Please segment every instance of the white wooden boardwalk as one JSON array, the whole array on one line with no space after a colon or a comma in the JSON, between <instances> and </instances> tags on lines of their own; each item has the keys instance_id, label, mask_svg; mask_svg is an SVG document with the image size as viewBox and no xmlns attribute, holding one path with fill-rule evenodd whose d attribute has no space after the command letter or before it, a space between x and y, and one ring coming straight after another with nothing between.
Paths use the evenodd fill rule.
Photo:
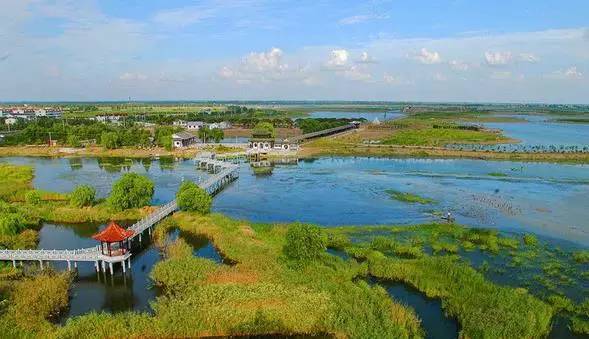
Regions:
<instances>
[{"instance_id":1,"label":"white wooden boardwalk","mask_svg":"<svg viewBox=\"0 0 589 339\"><path fill-rule=\"evenodd\" d=\"M99 245L95 247L64 250L47 249L29 250L12 250L0 249L0 260L7 261L12 261L14 267L17 267L17 262L28 261L38 261L42 269L44 261L65 261L68 265L68 269L71 269L71 262L76 267L78 262L94 262L97 272L102 265L103 271L106 271L105 263L109 264L111 275L113 272L113 263L121 262L123 271L125 271L127 259L130 268L130 252L124 255L118 256L106 256L101 253ZM207 170L213 174L205 181L198 185L211 195L218 193L226 185L239 177L239 167L238 165L216 160L210 156L206 157L195 158L195 163L201 168ZM151 228L166 217L178 210L176 200L173 200L168 203L159 207L156 211L129 227L135 233L130 237L129 242L138 237L140 241L142 233L147 229L151 235Z\"/></svg>"}]
</instances>

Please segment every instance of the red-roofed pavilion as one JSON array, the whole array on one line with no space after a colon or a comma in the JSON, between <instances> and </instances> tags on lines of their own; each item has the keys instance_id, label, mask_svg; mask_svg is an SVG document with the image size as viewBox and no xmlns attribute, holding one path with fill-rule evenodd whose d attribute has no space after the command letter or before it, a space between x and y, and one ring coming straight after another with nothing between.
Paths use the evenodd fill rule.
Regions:
<instances>
[{"instance_id":1,"label":"red-roofed pavilion","mask_svg":"<svg viewBox=\"0 0 589 339\"><path fill-rule=\"evenodd\" d=\"M127 238L128 239L135 233L131 230L127 230L123 228L115 222L111 222L105 229L92 236L92 238L101 242L101 251L103 255L111 256L120 256L125 255L129 251Z\"/></svg>"}]
</instances>

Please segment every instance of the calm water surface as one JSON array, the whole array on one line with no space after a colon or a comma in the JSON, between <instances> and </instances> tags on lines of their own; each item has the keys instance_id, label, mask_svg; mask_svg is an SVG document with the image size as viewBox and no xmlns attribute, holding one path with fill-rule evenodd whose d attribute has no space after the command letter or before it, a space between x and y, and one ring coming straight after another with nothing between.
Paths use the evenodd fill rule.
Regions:
<instances>
[{"instance_id":1,"label":"calm water surface","mask_svg":"<svg viewBox=\"0 0 589 339\"><path fill-rule=\"evenodd\" d=\"M317 223L325 226L342 225L403 224L439 221L441 213L451 212L459 222L469 225L521 232L531 232L560 239L566 239L584 245L589 244L589 224L586 198L589 194L589 166L501 161L361 158L321 158L312 160L301 161L294 165L276 165L271 175L255 175L247 164L242 165L240 178L216 197L213 210L235 217L260 222L286 222L297 221ZM162 204L172 199L182 180L203 180L207 174L196 170L191 160L176 161L164 160L121 161L122 165L106 165L107 161L89 158L77 159L74 167L71 159L25 158L4 158L3 161L31 165L36 168L35 187L51 191L70 192L77 184L86 183L95 186L99 196L104 197L109 193L112 183L127 171L148 174L155 182L154 204ZM435 200L432 204L411 204L391 199L385 191L389 189L411 193Z\"/></svg>"},{"instance_id":2,"label":"calm water surface","mask_svg":"<svg viewBox=\"0 0 589 339\"><path fill-rule=\"evenodd\" d=\"M485 127L500 129L509 137L520 140L520 145L533 146L548 146L552 145L559 146L585 146L589 145L589 124L563 123L550 121L544 116L522 115L511 115L510 117L522 118L528 122L518 123L508 123L504 122L498 123L484 123Z\"/></svg>"}]
</instances>

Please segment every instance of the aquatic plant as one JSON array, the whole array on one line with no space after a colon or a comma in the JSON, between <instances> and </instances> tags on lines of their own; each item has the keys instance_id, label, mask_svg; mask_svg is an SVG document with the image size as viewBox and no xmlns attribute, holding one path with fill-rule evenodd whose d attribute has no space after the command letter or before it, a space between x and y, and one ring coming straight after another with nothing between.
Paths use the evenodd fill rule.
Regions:
<instances>
[{"instance_id":1,"label":"aquatic plant","mask_svg":"<svg viewBox=\"0 0 589 339\"><path fill-rule=\"evenodd\" d=\"M575 261L579 263L589 263L589 251L585 250L580 250L582 251L574 251L572 255Z\"/></svg>"},{"instance_id":2,"label":"aquatic plant","mask_svg":"<svg viewBox=\"0 0 589 339\"><path fill-rule=\"evenodd\" d=\"M434 200L427 198L422 197L415 194L404 192L397 191L392 189L387 189L389 190L384 191L393 199L404 202L413 203L425 204L429 204L434 202Z\"/></svg>"},{"instance_id":3,"label":"aquatic plant","mask_svg":"<svg viewBox=\"0 0 589 339\"><path fill-rule=\"evenodd\" d=\"M289 226L286 235L286 242L283 249L285 256L289 259L294 261L298 264L304 265L319 258L326 248L326 238L318 226L309 224L296 223Z\"/></svg>"},{"instance_id":4,"label":"aquatic plant","mask_svg":"<svg viewBox=\"0 0 589 339\"><path fill-rule=\"evenodd\" d=\"M528 294L525 289L517 289L501 287L489 282L480 274L467 265L458 261L450 256L434 257L425 257L418 259L389 259L375 253L367 255L371 275L381 278L407 282L430 297L441 298L443 307L449 315L457 318L461 325L461 336L468 337L496 338L537 337L547 335L550 329L550 322L552 315L552 308L534 297Z\"/></svg>"}]
</instances>

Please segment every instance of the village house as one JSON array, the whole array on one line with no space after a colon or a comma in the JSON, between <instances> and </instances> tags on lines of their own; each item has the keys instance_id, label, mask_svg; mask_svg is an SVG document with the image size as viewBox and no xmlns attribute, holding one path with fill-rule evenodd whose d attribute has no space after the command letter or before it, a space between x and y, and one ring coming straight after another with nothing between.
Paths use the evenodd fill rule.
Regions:
<instances>
[{"instance_id":1,"label":"village house","mask_svg":"<svg viewBox=\"0 0 589 339\"><path fill-rule=\"evenodd\" d=\"M115 115L100 115L90 119L100 122L107 123L107 122L114 123L119 123L121 118L121 116Z\"/></svg>"},{"instance_id":2,"label":"village house","mask_svg":"<svg viewBox=\"0 0 589 339\"><path fill-rule=\"evenodd\" d=\"M188 147L196 143L198 138L194 135L188 132L182 131L183 132L178 132L172 135L172 144L174 148L181 148Z\"/></svg>"}]
</instances>

